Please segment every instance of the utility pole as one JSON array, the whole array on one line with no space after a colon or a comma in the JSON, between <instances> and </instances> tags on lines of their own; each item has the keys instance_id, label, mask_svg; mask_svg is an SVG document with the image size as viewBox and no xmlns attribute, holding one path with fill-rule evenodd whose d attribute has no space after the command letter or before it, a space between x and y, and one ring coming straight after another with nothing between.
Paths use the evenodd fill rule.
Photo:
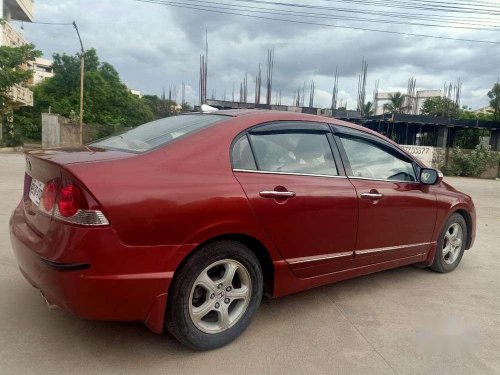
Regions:
<instances>
[{"instance_id":1,"label":"utility pole","mask_svg":"<svg viewBox=\"0 0 500 375\"><path fill-rule=\"evenodd\" d=\"M83 105L84 83L84 61L85 53L83 45L78 28L75 21L73 21L73 25L77 33L80 43L81 47L80 64L81 62L80 96L80 112L79 116L80 128L80 144L83 145Z\"/></svg>"}]
</instances>

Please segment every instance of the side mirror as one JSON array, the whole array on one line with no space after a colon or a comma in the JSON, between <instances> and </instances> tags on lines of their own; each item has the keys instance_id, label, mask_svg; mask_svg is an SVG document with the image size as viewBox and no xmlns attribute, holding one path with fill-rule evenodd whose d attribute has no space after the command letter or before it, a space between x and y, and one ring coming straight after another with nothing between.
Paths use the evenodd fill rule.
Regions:
<instances>
[{"instance_id":1,"label":"side mirror","mask_svg":"<svg viewBox=\"0 0 500 375\"><path fill-rule=\"evenodd\" d=\"M420 181L422 184L429 185L434 185L442 181L443 175L440 171L434 169L428 168L422 168L420 174Z\"/></svg>"}]
</instances>

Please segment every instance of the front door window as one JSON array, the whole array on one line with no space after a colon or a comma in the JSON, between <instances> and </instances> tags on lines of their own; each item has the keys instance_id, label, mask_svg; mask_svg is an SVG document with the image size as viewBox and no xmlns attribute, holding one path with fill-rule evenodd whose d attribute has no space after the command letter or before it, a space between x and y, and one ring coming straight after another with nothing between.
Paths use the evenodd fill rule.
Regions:
<instances>
[{"instance_id":1,"label":"front door window","mask_svg":"<svg viewBox=\"0 0 500 375\"><path fill-rule=\"evenodd\" d=\"M388 148L385 148L382 144L378 144L367 139L362 138L349 135L340 135L341 141L350 164L351 170L350 176L355 177L412 182L417 181L412 162L393 151Z\"/></svg>"}]
</instances>

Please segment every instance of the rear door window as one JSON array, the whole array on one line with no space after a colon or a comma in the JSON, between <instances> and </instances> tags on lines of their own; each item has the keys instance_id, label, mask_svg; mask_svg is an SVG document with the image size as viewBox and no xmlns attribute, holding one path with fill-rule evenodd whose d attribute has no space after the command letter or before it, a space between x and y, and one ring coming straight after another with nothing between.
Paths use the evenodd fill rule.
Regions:
<instances>
[{"instance_id":1,"label":"rear door window","mask_svg":"<svg viewBox=\"0 0 500 375\"><path fill-rule=\"evenodd\" d=\"M275 130L268 132L250 132L250 140L256 160L257 168L262 171L306 174L323 175L331 175L336 176L338 173L330 145L327 136L327 132L307 130L307 125L304 125L304 130L296 129Z\"/></svg>"}]
</instances>

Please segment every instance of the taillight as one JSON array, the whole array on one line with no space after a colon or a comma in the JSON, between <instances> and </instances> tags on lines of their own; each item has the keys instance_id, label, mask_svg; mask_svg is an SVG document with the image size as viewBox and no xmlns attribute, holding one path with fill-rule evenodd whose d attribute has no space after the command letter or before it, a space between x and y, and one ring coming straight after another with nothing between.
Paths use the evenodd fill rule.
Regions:
<instances>
[{"instance_id":1,"label":"taillight","mask_svg":"<svg viewBox=\"0 0 500 375\"><path fill-rule=\"evenodd\" d=\"M59 192L58 207L60 215L64 217L71 217L75 215L81 207L83 193L81 191L77 186L73 184L68 184L70 185L63 186Z\"/></svg>"},{"instance_id":2,"label":"taillight","mask_svg":"<svg viewBox=\"0 0 500 375\"><path fill-rule=\"evenodd\" d=\"M57 190L56 187L57 187L55 182L51 181L46 184L43 190L42 195L42 199L43 208L48 212L52 212L55 203Z\"/></svg>"},{"instance_id":3,"label":"taillight","mask_svg":"<svg viewBox=\"0 0 500 375\"><path fill-rule=\"evenodd\" d=\"M109 225L109 221L100 209L99 205L91 195L80 185L75 184L72 179L63 177L62 181L55 184L57 193L55 208L53 212L54 217L58 220L77 225L90 226L98 226Z\"/></svg>"}]
</instances>

